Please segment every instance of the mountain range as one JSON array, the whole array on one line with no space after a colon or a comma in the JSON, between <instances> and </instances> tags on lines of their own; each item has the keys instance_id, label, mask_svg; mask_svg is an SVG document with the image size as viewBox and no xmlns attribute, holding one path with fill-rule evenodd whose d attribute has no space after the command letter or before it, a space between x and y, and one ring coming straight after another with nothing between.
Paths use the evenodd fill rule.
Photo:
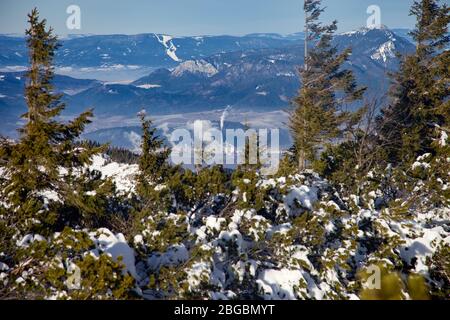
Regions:
<instances>
[{"instance_id":1,"label":"mountain range","mask_svg":"<svg viewBox=\"0 0 450 320\"><path fill-rule=\"evenodd\" d=\"M288 45L292 42L303 38L302 32L294 35L283 36L275 34L253 34L241 37L235 36L213 36L175 37L157 34L121 35L92 35L66 38L60 40L62 47L56 54L55 63L59 66L78 68L122 66L175 67L180 61L201 59L219 53L255 49L282 47ZM23 37L14 37L6 35L0 35L0 45L2 50L0 57L0 67L11 66L26 66L28 58L26 44Z\"/></svg>"},{"instance_id":2,"label":"mountain range","mask_svg":"<svg viewBox=\"0 0 450 320\"><path fill-rule=\"evenodd\" d=\"M236 112L257 112L263 114L287 108L301 85L297 69L303 65L304 42L302 33L292 35L286 36L274 34L254 34L241 37L227 36L173 37L163 35L147 34L131 36L120 35L88 36L64 39L55 60L57 72L68 74L72 71L101 69L115 71L126 69L150 70L147 75L126 81L113 83L95 80L85 80L59 75L54 79L55 89L65 94L64 101L67 105L64 116L70 117L92 107L103 124L97 121L95 129L113 128L107 122L112 118L134 119L137 112L145 108L150 115L159 116L192 113L202 113L231 108ZM354 71L360 85L369 87L366 97L378 97L385 94L389 86L388 73L397 70L399 62L398 53L404 55L414 51L414 44L406 38L404 30L394 31L384 27L379 29L362 29L338 35L334 39L335 44L340 50L351 46L352 52L346 67ZM0 134L13 135L19 117L26 109L23 93L25 81L23 72L9 72L26 68L27 53L24 38L0 35L0 116L4 124L0 130ZM351 105L352 110L360 105Z\"/></svg>"}]
</instances>

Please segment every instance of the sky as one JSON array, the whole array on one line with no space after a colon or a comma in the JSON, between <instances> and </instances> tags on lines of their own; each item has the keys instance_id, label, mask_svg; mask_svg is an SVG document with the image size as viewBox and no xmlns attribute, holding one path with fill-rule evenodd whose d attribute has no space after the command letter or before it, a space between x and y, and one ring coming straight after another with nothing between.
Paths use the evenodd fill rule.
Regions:
<instances>
[{"instance_id":1,"label":"sky","mask_svg":"<svg viewBox=\"0 0 450 320\"><path fill-rule=\"evenodd\" d=\"M252 33L274 33L287 34L301 31L303 22L302 7L302 0L125 0L0 0L0 33L6 34L15 33L22 34L26 27L26 14L35 6L41 11L41 17L45 17L58 35L77 34L119 34L162 33L176 36L191 35L218 35L222 34L241 35ZM381 10L381 23L391 28L410 28L414 26L414 19L409 16L409 8L414 0L323 0L323 5L328 8L323 16L323 21L339 20L339 31L349 31L365 26L369 15L366 11L370 5L378 5ZM81 30L70 30L65 26L69 15L65 12L70 5L78 5L81 11ZM442 0L448 4L450 0Z\"/></svg>"}]
</instances>

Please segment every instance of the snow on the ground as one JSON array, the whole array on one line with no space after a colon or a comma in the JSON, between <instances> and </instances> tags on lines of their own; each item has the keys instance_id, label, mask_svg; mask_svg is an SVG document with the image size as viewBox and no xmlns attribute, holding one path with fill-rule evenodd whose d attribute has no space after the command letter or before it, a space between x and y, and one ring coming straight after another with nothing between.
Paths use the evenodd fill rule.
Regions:
<instances>
[{"instance_id":1,"label":"snow on the ground","mask_svg":"<svg viewBox=\"0 0 450 320\"><path fill-rule=\"evenodd\" d=\"M93 157L93 161L90 168L101 172L104 178L112 178L116 185L118 191L126 192L134 190L135 186L134 178L138 171L138 165L134 165L122 164L115 162L111 162L104 156L97 155Z\"/></svg>"},{"instance_id":2,"label":"snow on the ground","mask_svg":"<svg viewBox=\"0 0 450 320\"><path fill-rule=\"evenodd\" d=\"M259 287L264 293L264 298L267 300L292 300L297 298L294 292L294 287L299 285L305 281L302 274L300 270L290 270L286 269L278 270L268 269L261 272L257 281Z\"/></svg>"},{"instance_id":3,"label":"snow on the ground","mask_svg":"<svg viewBox=\"0 0 450 320\"><path fill-rule=\"evenodd\" d=\"M120 257L121 262L124 266L124 272L128 272L136 279L138 279L138 276L136 272L134 251L128 244L123 234L114 235L110 230L104 228L90 233L91 240L93 241L96 246L95 250L90 252L95 255L93 256L97 256L101 253L105 253L109 255L116 261L118 261Z\"/></svg>"},{"instance_id":4,"label":"snow on the ground","mask_svg":"<svg viewBox=\"0 0 450 320\"><path fill-rule=\"evenodd\" d=\"M448 136L447 132L443 131L441 131L441 136L439 142L439 143L441 147L445 147L447 144Z\"/></svg>"},{"instance_id":5,"label":"snow on the ground","mask_svg":"<svg viewBox=\"0 0 450 320\"><path fill-rule=\"evenodd\" d=\"M315 299L322 299L324 293L316 284L312 278L305 272L298 269L294 270L284 269L279 270L271 269L265 269L259 275L258 280L256 280L258 286L263 293L264 300L294 300L303 297L299 297L299 293L304 295L304 297L309 296Z\"/></svg>"},{"instance_id":6,"label":"snow on the ground","mask_svg":"<svg viewBox=\"0 0 450 320\"><path fill-rule=\"evenodd\" d=\"M318 199L318 189L315 187L302 186L298 187L293 187L285 198L284 203L287 210L289 214L293 214L298 207L310 210L312 209L313 205Z\"/></svg>"},{"instance_id":7,"label":"snow on the ground","mask_svg":"<svg viewBox=\"0 0 450 320\"><path fill-rule=\"evenodd\" d=\"M211 230L214 231L220 231L222 227L222 226L226 224L226 219L222 218L218 218L210 216L212 217L206 217L206 227Z\"/></svg>"},{"instance_id":8,"label":"snow on the ground","mask_svg":"<svg viewBox=\"0 0 450 320\"><path fill-rule=\"evenodd\" d=\"M445 231L443 227L437 227L430 229L424 228L420 230L423 234L422 236L414 239L407 239L406 245L400 249L400 255L403 260L411 265L415 258L415 270L417 273L426 275L428 271L428 267L426 264L427 257L431 257L435 252L439 245L443 244L450 245L450 234Z\"/></svg>"},{"instance_id":9,"label":"snow on the ground","mask_svg":"<svg viewBox=\"0 0 450 320\"><path fill-rule=\"evenodd\" d=\"M421 168L426 169L430 168L430 164L426 162L425 161L432 155L428 153L417 158L415 162L413 163L412 168L414 170L418 168Z\"/></svg>"},{"instance_id":10,"label":"snow on the ground","mask_svg":"<svg viewBox=\"0 0 450 320\"><path fill-rule=\"evenodd\" d=\"M175 266L185 262L189 259L189 255L188 251L184 245L175 245L168 248L167 252L163 253L159 253L153 254L149 257L148 261L148 266L153 270L158 270L159 267L163 265L166 266Z\"/></svg>"},{"instance_id":11,"label":"snow on the ground","mask_svg":"<svg viewBox=\"0 0 450 320\"><path fill-rule=\"evenodd\" d=\"M0 271L5 271L9 270L9 266L7 264L0 262Z\"/></svg>"},{"instance_id":12,"label":"snow on the ground","mask_svg":"<svg viewBox=\"0 0 450 320\"><path fill-rule=\"evenodd\" d=\"M21 240L17 241L17 246L20 247L26 247L30 246L33 242L40 241L45 241L45 238L40 235L26 234Z\"/></svg>"}]
</instances>

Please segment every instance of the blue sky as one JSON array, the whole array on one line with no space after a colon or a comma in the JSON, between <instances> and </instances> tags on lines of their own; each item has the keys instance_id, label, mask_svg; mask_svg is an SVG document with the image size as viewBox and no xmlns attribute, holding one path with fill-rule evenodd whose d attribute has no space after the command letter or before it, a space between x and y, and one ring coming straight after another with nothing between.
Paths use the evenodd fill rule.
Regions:
<instances>
[{"instance_id":1,"label":"blue sky","mask_svg":"<svg viewBox=\"0 0 450 320\"><path fill-rule=\"evenodd\" d=\"M301 31L302 17L301 10L302 0L126 0L14 0L0 0L0 33L22 33L26 26L26 13L35 6L39 8L42 16L47 18L58 34L63 35L70 33L112 34L117 33L126 34L149 33L154 32L175 35L233 34L240 35L257 32L273 32L285 34ZM391 28L412 27L415 20L407 15L413 0L324 0L323 4L328 8L323 17L325 21L335 19L339 21L340 31L349 31L365 25L368 17L366 11L369 5L378 5L381 9L381 22ZM74 32L66 28L66 8L73 3L81 7L81 30Z\"/></svg>"}]
</instances>

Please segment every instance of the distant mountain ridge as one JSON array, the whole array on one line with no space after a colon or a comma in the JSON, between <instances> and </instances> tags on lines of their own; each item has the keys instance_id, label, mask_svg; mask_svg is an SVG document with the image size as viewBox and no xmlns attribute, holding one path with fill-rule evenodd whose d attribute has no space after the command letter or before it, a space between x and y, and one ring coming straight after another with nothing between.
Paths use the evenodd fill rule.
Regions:
<instances>
[{"instance_id":1,"label":"distant mountain ridge","mask_svg":"<svg viewBox=\"0 0 450 320\"><path fill-rule=\"evenodd\" d=\"M270 33L250 34L243 36L199 36L177 37L162 34L114 35L69 35L61 40L62 48L57 52L55 62L58 67L88 68L93 67L129 66L134 67L140 66L155 67L174 67L181 61L201 59L216 54L223 53L271 48L282 48L300 42L304 39L304 32L285 35ZM24 37L16 35L0 35L0 68L24 66L28 64L27 48Z\"/></svg>"},{"instance_id":2,"label":"distant mountain ridge","mask_svg":"<svg viewBox=\"0 0 450 320\"><path fill-rule=\"evenodd\" d=\"M144 107L154 114L166 114L186 112L195 112L216 109L229 105L237 109L275 110L288 106L291 99L296 93L299 87L298 67L303 65L303 54L304 48L302 42L294 42L290 46L221 53L200 59L181 62L175 68L160 68L128 85L110 85L96 86L70 98L68 103L79 107L78 111L92 103L96 106L97 113L127 115L137 112ZM375 29L360 33L337 35L334 43L341 49L353 47L353 52L346 67L353 70L360 84L370 86L372 95L384 94L389 86L387 72L396 70L399 62L396 53L407 54L415 50L413 45L389 30Z\"/></svg>"},{"instance_id":3,"label":"distant mountain ridge","mask_svg":"<svg viewBox=\"0 0 450 320\"><path fill-rule=\"evenodd\" d=\"M298 68L303 65L304 42L270 34L241 37L201 37L173 38L159 35L121 36L89 36L63 41L63 45L58 54L57 60L76 61L72 57L79 57L83 61L83 54L101 43L118 43L110 59L100 59L132 65L140 54L148 65L158 66L146 76L127 84L116 84L91 80L81 80L60 76L55 77L55 87L57 91L66 93L64 101L67 105L64 116L72 116L92 107L99 118L117 117L133 118L143 108L153 115L164 115L211 111L231 106L235 112L246 111L266 112L288 108L300 85ZM399 63L396 53L407 54L414 50L414 45L390 29L364 29L335 36L335 45L340 49L350 47L354 50L346 66L354 71L359 83L370 88L368 93L371 97L384 95L389 85L388 72L395 71ZM0 72L0 115L6 124L0 129L0 133L10 133L17 125L18 118L26 109L23 93L25 85L20 73ZM139 38L144 42L135 44L137 48L152 43L145 50L156 53L150 61L143 58L150 53L136 51L133 58L125 56L117 48L126 48L123 41L128 45L130 40ZM95 59L89 62L95 67L101 67L109 64L94 64L102 62ZM20 38L7 38L18 45ZM104 49L88 53L97 56ZM0 37L0 44L4 45L4 37ZM8 50L16 50L13 45Z\"/></svg>"},{"instance_id":4,"label":"distant mountain ridge","mask_svg":"<svg viewBox=\"0 0 450 320\"><path fill-rule=\"evenodd\" d=\"M91 35L79 37L72 37L65 39L61 39L62 48L56 53L56 66L89 67L124 65L158 67L173 67L180 61L203 58L214 54L234 51L256 49L282 47L290 44L298 38L294 35L290 36L249 35L245 36L209 36L179 37L157 34L141 34L137 35ZM27 51L24 38L0 35L0 67L13 66L27 66Z\"/></svg>"}]
</instances>

